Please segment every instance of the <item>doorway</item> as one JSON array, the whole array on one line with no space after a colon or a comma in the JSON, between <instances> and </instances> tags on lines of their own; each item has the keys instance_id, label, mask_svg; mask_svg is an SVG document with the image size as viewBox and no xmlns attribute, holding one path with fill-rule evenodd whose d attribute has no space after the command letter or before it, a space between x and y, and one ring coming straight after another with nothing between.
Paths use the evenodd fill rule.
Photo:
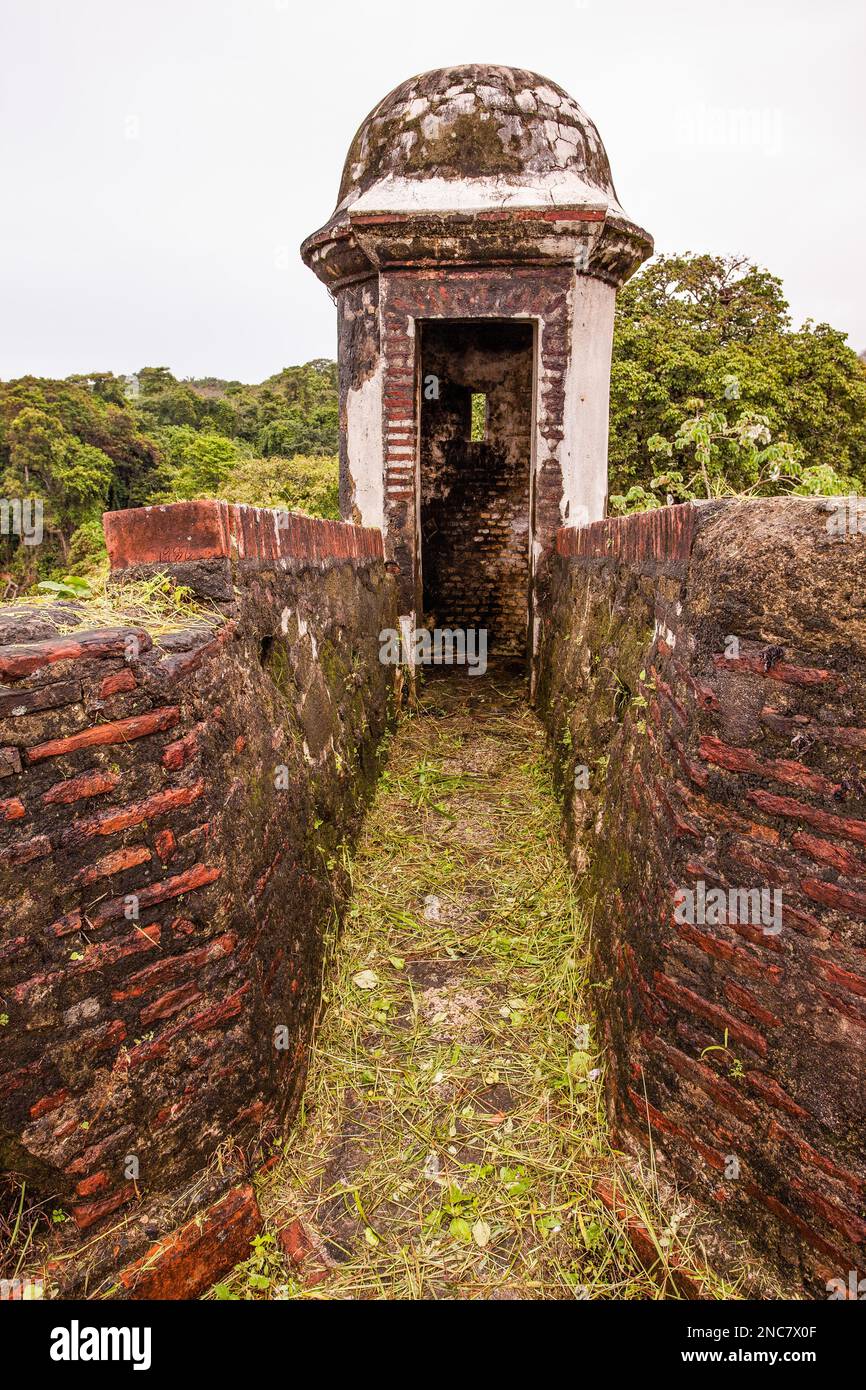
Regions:
<instances>
[{"instance_id":1,"label":"doorway","mask_svg":"<svg viewBox=\"0 0 866 1390\"><path fill-rule=\"evenodd\" d=\"M424 622L438 629L486 630L487 651L494 658L526 660L530 572L530 481L532 446L534 328L527 320L428 320L420 323L420 535Z\"/></svg>"}]
</instances>

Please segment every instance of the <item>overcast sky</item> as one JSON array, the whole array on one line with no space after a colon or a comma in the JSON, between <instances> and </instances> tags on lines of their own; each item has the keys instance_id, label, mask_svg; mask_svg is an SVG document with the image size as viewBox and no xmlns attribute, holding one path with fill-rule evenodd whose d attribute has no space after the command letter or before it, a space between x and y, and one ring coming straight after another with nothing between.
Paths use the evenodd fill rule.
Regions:
<instances>
[{"instance_id":1,"label":"overcast sky","mask_svg":"<svg viewBox=\"0 0 866 1390\"><path fill-rule=\"evenodd\" d=\"M325 290L298 258L298 243L331 214L345 152L360 121L388 90L418 71L463 62L493 62L537 70L569 89L596 122L607 149L620 199L629 214L654 235L657 249L744 253L783 278L796 324L808 317L846 330L856 350L866 348L864 270L866 7L862 1L681 0L432 0L323 0L0 0L0 378L168 365L178 376L211 375L255 382L292 363L335 354L335 311Z\"/></svg>"}]
</instances>

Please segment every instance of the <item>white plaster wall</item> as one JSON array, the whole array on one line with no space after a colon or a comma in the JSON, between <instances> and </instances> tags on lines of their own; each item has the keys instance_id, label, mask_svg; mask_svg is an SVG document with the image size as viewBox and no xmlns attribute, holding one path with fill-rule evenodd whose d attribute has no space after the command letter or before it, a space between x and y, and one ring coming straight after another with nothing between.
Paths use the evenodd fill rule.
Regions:
<instances>
[{"instance_id":1,"label":"white plaster wall","mask_svg":"<svg viewBox=\"0 0 866 1390\"><path fill-rule=\"evenodd\" d=\"M566 378L563 428L564 434L560 456L563 478L562 519L565 524L578 525L600 519L605 515L608 480L609 393L614 314L616 293L613 287L584 275L576 275L573 293L573 315L571 351Z\"/></svg>"},{"instance_id":2,"label":"white plaster wall","mask_svg":"<svg viewBox=\"0 0 866 1390\"><path fill-rule=\"evenodd\" d=\"M357 388L349 390L346 401L347 421L347 456L354 501L362 526L385 529L384 504L383 389L384 365L380 360L374 373Z\"/></svg>"}]
</instances>

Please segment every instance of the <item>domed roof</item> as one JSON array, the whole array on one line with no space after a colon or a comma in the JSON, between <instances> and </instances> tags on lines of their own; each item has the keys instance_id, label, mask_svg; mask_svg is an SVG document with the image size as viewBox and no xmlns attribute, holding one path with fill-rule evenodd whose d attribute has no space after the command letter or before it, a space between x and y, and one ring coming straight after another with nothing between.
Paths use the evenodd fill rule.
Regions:
<instances>
[{"instance_id":1,"label":"domed roof","mask_svg":"<svg viewBox=\"0 0 866 1390\"><path fill-rule=\"evenodd\" d=\"M301 246L304 259L327 284L335 286L385 265L425 260L559 259L587 252L587 224L598 224L588 271L620 284L652 250L652 240L625 215L618 201L605 149L595 125L573 98L554 82L522 68L470 64L431 71L404 81L378 104L358 129L347 155L335 210L328 222ZM498 234L489 224L496 218Z\"/></svg>"},{"instance_id":2,"label":"domed roof","mask_svg":"<svg viewBox=\"0 0 866 1390\"><path fill-rule=\"evenodd\" d=\"M352 143L345 163L337 207L370 201L368 195L381 181L412 180L429 187L429 181L494 182L498 187L498 202L524 185L536 190L553 184L570 197L576 184L616 201L608 159L596 127L577 102L558 85L528 70L472 64L436 70L408 79L384 98L363 122ZM483 190L475 189L472 196L483 199ZM451 206L456 192L446 191Z\"/></svg>"}]
</instances>

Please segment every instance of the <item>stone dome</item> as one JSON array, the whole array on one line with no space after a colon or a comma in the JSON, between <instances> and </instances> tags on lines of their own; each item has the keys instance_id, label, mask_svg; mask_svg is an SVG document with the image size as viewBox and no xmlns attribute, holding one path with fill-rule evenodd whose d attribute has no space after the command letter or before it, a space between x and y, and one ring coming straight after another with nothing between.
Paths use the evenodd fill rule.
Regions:
<instances>
[{"instance_id":1,"label":"stone dome","mask_svg":"<svg viewBox=\"0 0 866 1390\"><path fill-rule=\"evenodd\" d=\"M626 216L617 199L606 152L594 123L571 96L555 83L528 70L501 66L469 64L433 70L404 81L379 103L359 127L345 160L336 209L327 223L302 244L302 257L326 283L337 285L387 261L473 257L561 259L564 241L550 233L552 219L600 223L597 264L604 277L620 283L652 251L652 240ZM499 219L500 246L489 231L481 241L464 234L460 247L450 234L458 220ZM412 220L412 235L396 241L384 225L389 222ZM519 238L508 241L517 219L523 219Z\"/></svg>"},{"instance_id":2,"label":"stone dome","mask_svg":"<svg viewBox=\"0 0 866 1390\"><path fill-rule=\"evenodd\" d=\"M576 101L554 82L522 69L475 64L430 71L401 83L376 106L357 131L345 162L337 208L367 203L400 190L376 187L406 181L429 187L430 181L460 182L478 202L484 203L484 184L494 184L499 202L523 189L553 193L558 189L569 199L578 188L617 202L608 159L596 127ZM455 188L442 190L453 207ZM423 201L430 207L429 192Z\"/></svg>"}]
</instances>

